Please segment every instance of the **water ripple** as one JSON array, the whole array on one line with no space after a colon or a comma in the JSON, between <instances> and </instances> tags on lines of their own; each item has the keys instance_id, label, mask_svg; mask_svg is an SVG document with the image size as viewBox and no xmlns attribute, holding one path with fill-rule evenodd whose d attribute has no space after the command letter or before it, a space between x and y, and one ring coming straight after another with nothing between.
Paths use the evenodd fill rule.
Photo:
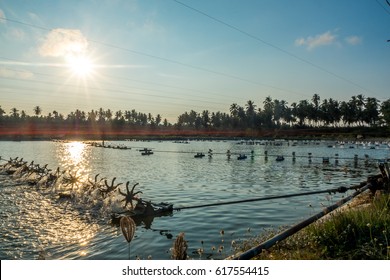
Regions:
<instances>
[{"instance_id":1,"label":"water ripple","mask_svg":"<svg viewBox=\"0 0 390 280\"><path fill-rule=\"evenodd\" d=\"M0 154L5 158L21 156L27 161L48 165L53 170L58 167L69 172L84 182L98 174L110 181L114 176L123 191L126 182L139 183L138 189L143 191L143 198L158 202L165 201L172 203L177 207L309 191L352 185L364 181L369 174L377 173L375 161L366 162L362 160L367 153L370 159L389 157L389 149L354 149L352 155L350 150L329 148L324 144L317 146L256 146L236 145L234 141L220 142L191 142L187 145L165 142L134 142L118 141L112 144L118 145L135 146L131 149L125 150L99 148L76 142L67 143L35 141L31 142L0 142ZM187 210L176 212L169 216L159 217L138 223L135 237L129 247L118 227L110 223L110 211L121 207L117 193L104 200L90 194L84 196L83 185L68 187L60 185L47 189L40 189L29 185L21 178L2 173L0 179L0 259L120 259L137 258L170 259L170 249L177 234L184 232L189 245L189 253L192 258L224 258L231 252L232 242L241 241L270 227L289 225L309 216L322 208L340 199L343 195L331 195L327 194ZM60 200L57 192L71 190L76 197L72 200ZM153 148L154 155L142 157L137 149L142 147ZM336 153L340 154L338 165L333 158L329 164L322 164L322 157L333 157ZM235 156L240 153L247 153L248 159L239 162ZM286 155L285 162L276 162L274 158L276 154ZM193 154L204 151L206 158L194 159ZM306 156L310 151L314 155L311 163ZM229 160L225 154L228 149L233 154ZM206 152L213 149L213 156L209 159ZM294 150L297 156L294 162L290 156ZM353 159L355 153L360 159L356 165ZM265 150L269 156L267 161L264 156ZM252 149L254 157L250 157Z\"/></svg>"}]
</instances>

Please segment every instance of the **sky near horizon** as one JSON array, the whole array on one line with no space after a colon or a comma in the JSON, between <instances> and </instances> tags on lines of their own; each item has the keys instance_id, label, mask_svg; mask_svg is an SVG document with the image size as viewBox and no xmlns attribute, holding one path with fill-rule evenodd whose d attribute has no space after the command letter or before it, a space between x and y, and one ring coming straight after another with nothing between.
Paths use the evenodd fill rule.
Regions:
<instances>
[{"instance_id":1,"label":"sky near horizon","mask_svg":"<svg viewBox=\"0 0 390 280\"><path fill-rule=\"evenodd\" d=\"M101 108L116 111L134 110L144 113L160 114L171 122L176 122L177 116L187 111L229 112L229 107L233 103L243 106L251 99L259 108L267 96L290 103L305 99L310 100L316 92L322 99L331 98L342 101L360 94L383 101L390 98L390 27L390 7L385 0L330 0L326 1L294 0L128 0L42 1L0 0L0 106L8 114L13 107L33 115L34 106L41 106L43 116L55 110L65 115L77 109L87 112Z\"/></svg>"}]
</instances>

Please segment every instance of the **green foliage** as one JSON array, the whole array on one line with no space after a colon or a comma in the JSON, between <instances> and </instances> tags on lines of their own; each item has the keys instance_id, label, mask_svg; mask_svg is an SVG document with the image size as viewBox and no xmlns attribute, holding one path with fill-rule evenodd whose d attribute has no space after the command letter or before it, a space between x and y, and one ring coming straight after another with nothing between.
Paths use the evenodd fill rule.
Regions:
<instances>
[{"instance_id":1,"label":"green foliage","mask_svg":"<svg viewBox=\"0 0 390 280\"><path fill-rule=\"evenodd\" d=\"M308 235L312 236L314 243L318 245L321 249L321 258L334 259L389 259L390 255L390 246L389 242L390 238L390 207L389 209L390 200L389 196L383 196L374 201L367 209L351 210L341 213L336 214L332 218L318 225L314 225L308 228Z\"/></svg>"},{"instance_id":2,"label":"green foliage","mask_svg":"<svg viewBox=\"0 0 390 280\"><path fill-rule=\"evenodd\" d=\"M331 98L322 100L318 94L314 94L311 100L300 100L289 105L285 100L272 99L271 96L267 96L262 103L262 108L249 99L243 107L235 103L225 110L230 112L210 112L209 110L185 112L177 117L176 127L182 129L194 129L239 130L268 128L269 129L285 127L363 127L390 126L390 99L382 102L372 97L365 97L361 94L352 97L347 101L338 101ZM40 105L33 108L35 119L42 123L51 123L56 122L64 124L71 123L95 125L96 123L113 125L117 127L133 126L142 127L158 127L163 120L159 113L155 117L150 114L138 113L135 109L115 112L109 109L105 110L101 108L87 112L77 109L64 116L55 111L49 113L45 116L41 115L42 111ZM0 105L0 119L11 122L24 122L34 118L16 108L10 110L8 116ZM169 126L166 118L163 126Z\"/></svg>"},{"instance_id":3,"label":"green foliage","mask_svg":"<svg viewBox=\"0 0 390 280\"><path fill-rule=\"evenodd\" d=\"M260 254L256 259L334 259L373 259L377 260L381 259L390 260L390 196L387 194L374 199L369 206L356 209L352 208L342 211L330 215L330 218L322 220L304 229ZM277 233L267 231L264 235L243 244L239 250L246 250L253 246L254 243L259 243Z\"/></svg>"}]
</instances>

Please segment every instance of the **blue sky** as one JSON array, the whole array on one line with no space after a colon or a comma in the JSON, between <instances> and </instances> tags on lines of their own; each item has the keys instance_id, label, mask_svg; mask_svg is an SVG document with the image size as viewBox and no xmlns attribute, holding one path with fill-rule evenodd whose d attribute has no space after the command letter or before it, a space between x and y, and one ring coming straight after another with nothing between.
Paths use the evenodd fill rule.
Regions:
<instances>
[{"instance_id":1,"label":"blue sky","mask_svg":"<svg viewBox=\"0 0 390 280\"><path fill-rule=\"evenodd\" d=\"M250 99L260 107L267 96L290 103L310 98L316 93L323 99L349 100L351 96L361 94L384 101L389 98L390 32L390 9L385 0L329 1L241 0L133 0L37 1L0 0L0 105L8 114L13 107L32 115L34 106L40 105L45 116L54 110L66 114L77 109L87 111L100 108L125 111L133 109L145 113L160 114L172 122L176 121L178 115L192 109L198 112L205 110L228 112L231 103L243 105Z\"/></svg>"}]
</instances>

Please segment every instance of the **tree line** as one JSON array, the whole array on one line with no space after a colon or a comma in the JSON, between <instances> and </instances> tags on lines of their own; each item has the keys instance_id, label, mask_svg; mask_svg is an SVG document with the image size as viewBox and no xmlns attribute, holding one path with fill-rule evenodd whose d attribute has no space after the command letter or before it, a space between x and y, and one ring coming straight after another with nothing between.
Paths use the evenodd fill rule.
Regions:
<instances>
[{"instance_id":1,"label":"tree line","mask_svg":"<svg viewBox=\"0 0 390 280\"><path fill-rule=\"evenodd\" d=\"M142 113L135 110L115 111L102 108L88 112L77 109L65 115L52 111L43 116L41 107L36 105L33 109L34 115L30 116L24 110L20 111L16 108L12 108L8 114L0 107L0 121L1 125L31 123L59 127L65 125L75 128L80 128L90 126L100 127L109 126L117 129L130 128L155 129L173 128L177 130L189 129L194 130L258 130L264 128L270 129L275 128L306 128L339 127L390 127L390 99L381 103L378 99L361 95L353 96L347 101L338 101L332 98L322 100L318 94L314 94L311 100L302 100L289 104L285 100L273 99L269 96L262 102L262 106L258 106L251 100L242 106L235 103L231 104L227 112L211 112L205 109L201 112L191 111L183 113L177 117L177 121L173 124L159 114L155 115Z\"/></svg>"},{"instance_id":2,"label":"tree line","mask_svg":"<svg viewBox=\"0 0 390 280\"><path fill-rule=\"evenodd\" d=\"M378 99L361 95L354 96L348 101L338 101L332 98L322 100L318 94L314 94L310 101L306 100L301 100L298 102L294 102L289 106L285 100L273 99L269 96L262 102L262 107L258 107L254 102L250 100L243 106L233 103L229 109L229 113L219 112L210 113L207 109L199 113L194 111L186 112L180 115L176 124L177 128L186 127L197 129L205 129L209 128L222 129L245 129L280 128L299 127L306 128L311 127L315 128L324 127L350 127L365 126L369 127L390 126L390 99L381 103Z\"/></svg>"},{"instance_id":3,"label":"tree line","mask_svg":"<svg viewBox=\"0 0 390 280\"><path fill-rule=\"evenodd\" d=\"M46 115L42 115L42 108L36 105L33 109L34 115L30 116L23 110L20 111L15 107L10 110L9 115L0 107L0 122L5 123L17 123L34 122L35 124L72 125L76 125L81 126L89 124L98 125L111 125L118 127L129 125L140 127L149 127L168 126L172 125L166 119L162 120L160 113L153 117L150 113L148 114L142 113L135 110L124 111L120 110L115 112L110 109L106 110L102 108L88 112L77 109L65 115L62 114L55 110Z\"/></svg>"}]
</instances>

